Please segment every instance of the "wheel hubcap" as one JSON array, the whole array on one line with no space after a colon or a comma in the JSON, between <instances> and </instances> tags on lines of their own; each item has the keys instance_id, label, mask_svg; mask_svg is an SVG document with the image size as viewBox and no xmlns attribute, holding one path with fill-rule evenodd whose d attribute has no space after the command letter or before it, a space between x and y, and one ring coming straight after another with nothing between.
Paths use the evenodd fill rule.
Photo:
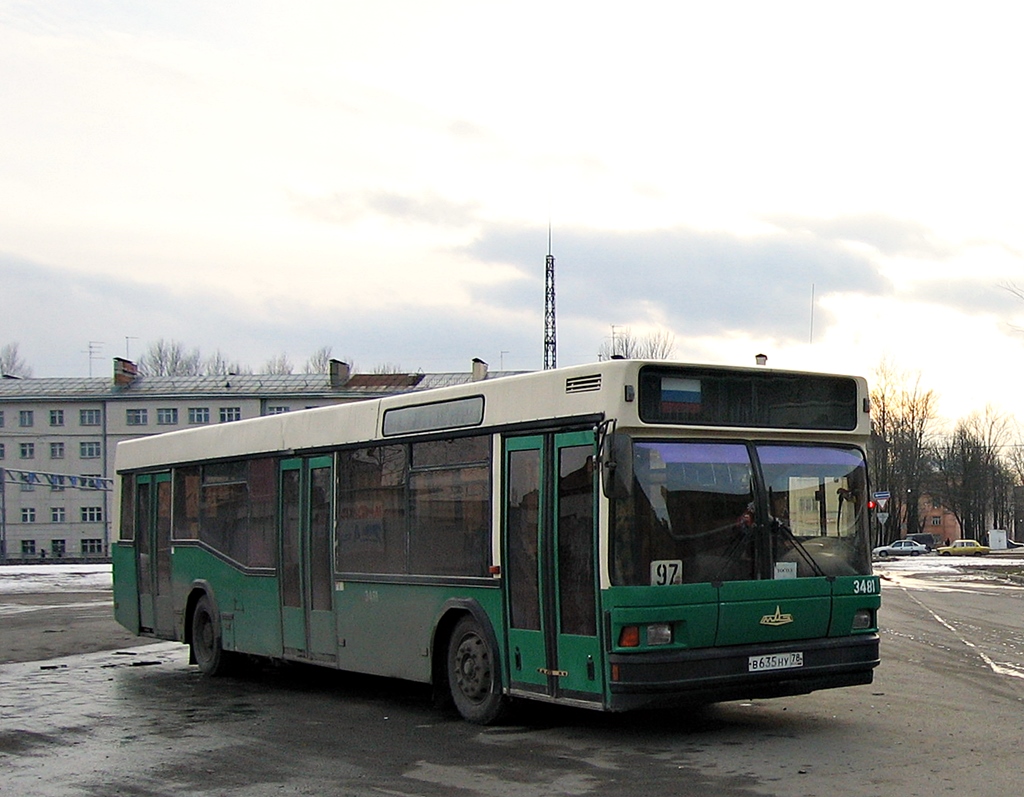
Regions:
<instances>
[{"instance_id":1,"label":"wheel hubcap","mask_svg":"<svg viewBox=\"0 0 1024 797\"><path fill-rule=\"evenodd\" d=\"M467 697L477 702L488 694L490 687L490 671L489 658L486 646L480 638L475 636L467 636L460 644L457 650L456 661L456 678L460 691Z\"/></svg>"}]
</instances>

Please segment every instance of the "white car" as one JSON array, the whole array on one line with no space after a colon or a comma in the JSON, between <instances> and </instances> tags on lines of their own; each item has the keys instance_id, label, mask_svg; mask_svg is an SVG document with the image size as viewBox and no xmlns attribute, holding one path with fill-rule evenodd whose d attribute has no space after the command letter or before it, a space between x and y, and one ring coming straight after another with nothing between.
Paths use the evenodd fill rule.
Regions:
<instances>
[{"instance_id":1,"label":"white car","mask_svg":"<svg viewBox=\"0 0 1024 797\"><path fill-rule=\"evenodd\" d=\"M930 548L920 543L909 539L901 539L887 545L874 548L872 552L874 556L880 557L897 556L915 556L928 553Z\"/></svg>"}]
</instances>

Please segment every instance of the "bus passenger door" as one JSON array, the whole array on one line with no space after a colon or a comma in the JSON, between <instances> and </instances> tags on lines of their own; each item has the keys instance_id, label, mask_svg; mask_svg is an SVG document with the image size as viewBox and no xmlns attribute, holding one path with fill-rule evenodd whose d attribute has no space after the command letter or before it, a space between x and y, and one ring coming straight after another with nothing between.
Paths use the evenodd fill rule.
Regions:
<instances>
[{"instance_id":1,"label":"bus passenger door","mask_svg":"<svg viewBox=\"0 0 1024 797\"><path fill-rule=\"evenodd\" d=\"M175 638L171 573L171 481L169 473L136 475L136 548L140 628L163 638Z\"/></svg>"},{"instance_id":2,"label":"bus passenger door","mask_svg":"<svg viewBox=\"0 0 1024 797\"><path fill-rule=\"evenodd\" d=\"M597 619L596 580L596 497L593 465L595 448L593 432L508 438L505 445L504 533L505 537L504 579L506 587L508 619L508 666L513 690L548 696L594 701L603 696L603 676Z\"/></svg>"},{"instance_id":3,"label":"bus passenger door","mask_svg":"<svg viewBox=\"0 0 1024 797\"><path fill-rule=\"evenodd\" d=\"M281 582L284 655L327 663L336 662L337 644L333 608L333 581L332 512L333 498L332 460L330 456L285 459L281 464Z\"/></svg>"}]
</instances>

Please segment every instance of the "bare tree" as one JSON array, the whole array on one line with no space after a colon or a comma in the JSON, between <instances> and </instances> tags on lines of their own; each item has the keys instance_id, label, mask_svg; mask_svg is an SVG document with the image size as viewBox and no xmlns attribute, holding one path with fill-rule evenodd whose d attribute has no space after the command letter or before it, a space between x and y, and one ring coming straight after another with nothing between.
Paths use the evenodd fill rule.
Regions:
<instances>
[{"instance_id":1,"label":"bare tree","mask_svg":"<svg viewBox=\"0 0 1024 797\"><path fill-rule=\"evenodd\" d=\"M33 370L21 357L19 353L19 342L13 342L4 345L0 350L0 375L27 378L32 376Z\"/></svg>"},{"instance_id":2,"label":"bare tree","mask_svg":"<svg viewBox=\"0 0 1024 797\"><path fill-rule=\"evenodd\" d=\"M941 500L957 518L965 537L983 540L989 528L1007 528L1011 525L1013 490L1017 480L1010 458L1002 452L1011 450L1012 426L1009 417L989 406L981 413L975 413L958 422L955 431L936 446L936 479L941 488Z\"/></svg>"},{"instance_id":3,"label":"bare tree","mask_svg":"<svg viewBox=\"0 0 1024 797\"><path fill-rule=\"evenodd\" d=\"M328 372L330 360L332 359L332 346L326 345L316 350L307 360L304 366L304 373L309 374L324 374Z\"/></svg>"},{"instance_id":4,"label":"bare tree","mask_svg":"<svg viewBox=\"0 0 1024 797\"><path fill-rule=\"evenodd\" d=\"M287 353L282 353L268 360L264 366L263 373L281 375L288 374L292 374L294 370L294 366L289 359Z\"/></svg>"},{"instance_id":5,"label":"bare tree","mask_svg":"<svg viewBox=\"0 0 1024 797\"><path fill-rule=\"evenodd\" d=\"M372 373L380 375L387 374L400 374L405 372L399 364L393 363L380 363L373 367Z\"/></svg>"},{"instance_id":6,"label":"bare tree","mask_svg":"<svg viewBox=\"0 0 1024 797\"><path fill-rule=\"evenodd\" d=\"M891 519L883 529L878 530L878 539L883 543L899 537L902 528L908 533L920 531L918 503L927 485L929 447L937 397L933 390L925 390L920 386L920 374L913 377L899 370L888 360L883 360L876 369L873 389L870 396L872 412L872 438L869 450L872 477L876 486L891 493L887 510Z\"/></svg>"},{"instance_id":7,"label":"bare tree","mask_svg":"<svg viewBox=\"0 0 1024 797\"><path fill-rule=\"evenodd\" d=\"M148 346L145 353L139 358L138 367L141 374L148 376L193 376L202 374L202 360L198 347L188 351L180 341L170 341L161 338Z\"/></svg>"},{"instance_id":8,"label":"bare tree","mask_svg":"<svg viewBox=\"0 0 1024 797\"><path fill-rule=\"evenodd\" d=\"M1013 282L1004 282L1000 287L1009 292L1020 300L1024 301L1024 287L1022 287ZM1015 330L1019 332L1024 332L1024 328L1018 327L1013 325L1009 325Z\"/></svg>"},{"instance_id":9,"label":"bare tree","mask_svg":"<svg viewBox=\"0 0 1024 797\"><path fill-rule=\"evenodd\" d=\"M985 447L985 461L986 469L984 487L988 512L989 528L1008 528L1012 517L1012 490L1015 482L1012 465L1009 455L1013 440L1014 424L1010 416L988 405L983 412L975 415L979 436Z\"/></svg>"},{"instance_id":10,"label":"bare tree","mask_svg":"<svg viewBox=\"0 0 1024 797\"><path fill-rule=\"evenodd\" d=\"M675 354L675 335L667 330L660 329L640 337L639 358L651 360L670 360Z\"/></svg>"},{"instance_id":11,"label":"bare tree","mask_svg":"<svg viewBox=\"0 0 1024 797\"><path fill-rule=\"evenodd\" d=\"M599 360L607 360L617 356L629 359L664 360L671 359L675 350L675 336L669 331L662 329L640 336L635 335L629 327L616 331L614 327L611 338L602 343L598 353Z\"/></svg>"},{"instance_id":12,"label":"bare tree","mask_svg":"<svg viewBox=\"0 0 1024 797\"><path fill-rule=\"evenodd\" d=\"M206 359L203 363L203 373L208 376L225 376L231 374L247 374L252 372L251 368L243 365L237 360L232 362L228 361L219 349L215 353Z\"/></svg>"},{"instance_id":13,"label":"bare tree","mask_svg":"<svg viewBox=\"0 0 1024 797\"><path fill-rule=\"evenodd\" d=\"M1008 461L1015 475L1017 485L1024 485L1024 429L1018 425L1016 431L1014 442L1009 447Z\"/></svg>"}]
</instances>

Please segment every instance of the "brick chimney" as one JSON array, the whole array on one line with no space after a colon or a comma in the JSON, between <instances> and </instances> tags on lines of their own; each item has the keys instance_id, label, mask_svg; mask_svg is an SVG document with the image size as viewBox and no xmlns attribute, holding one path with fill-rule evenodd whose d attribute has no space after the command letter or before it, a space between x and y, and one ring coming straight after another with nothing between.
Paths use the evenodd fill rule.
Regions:
<instances>
[{"instance_id":1,"label":"brick chimney","mask_svg":"<svg viewBox=\"0 0 1024 797\"><path fill-rule=\"evenodd\" d=\"M113 374L115 387L129 387L138 375L138 369L136 363L120 357L115 357L113 361L114 363L114 372Z\"/></svg>"}]
</instances>

